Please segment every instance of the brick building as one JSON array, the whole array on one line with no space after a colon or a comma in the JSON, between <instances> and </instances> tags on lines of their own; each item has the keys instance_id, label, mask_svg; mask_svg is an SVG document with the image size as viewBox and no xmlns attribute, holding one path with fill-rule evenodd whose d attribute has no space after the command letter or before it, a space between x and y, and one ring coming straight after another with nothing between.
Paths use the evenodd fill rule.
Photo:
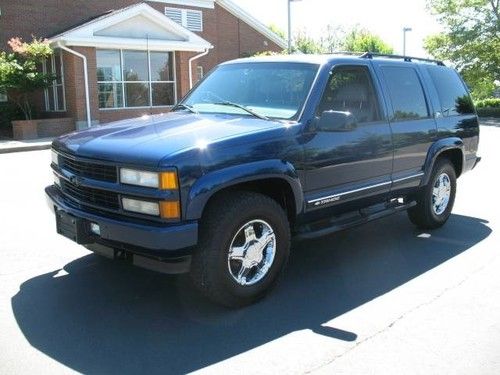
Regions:
<instances>
[{"instance_id":1,"label":"brick building","mask_svg":"<svg viewBox=\"0 0 500 375\"><path fill-rule=\"evenodd\" d=\"M42 68L57 74L58 78L49 89L39 95L35 100L41 116L50 118L69 117L78 129L89 125L165 111L179 100L198 79L220 62L268 50L281 51L286 47L285 43L260 22L229 0L162 0L139 2L132 0L29 0L22 1L0 0L0 49L8 50L7 41L14 36L20 36L27 40L31 40L31 35L48 38L55 51L51 59Z\"/></svg>"}]
</instances>

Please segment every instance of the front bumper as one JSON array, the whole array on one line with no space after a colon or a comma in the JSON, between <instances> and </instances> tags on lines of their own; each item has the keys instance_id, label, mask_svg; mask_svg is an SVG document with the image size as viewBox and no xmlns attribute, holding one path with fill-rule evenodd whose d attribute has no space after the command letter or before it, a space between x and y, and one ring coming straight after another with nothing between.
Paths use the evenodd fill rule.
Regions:
<instances>
[{"instance_id":1,"label":"front bumper","mask_svg":"<svg viewBox=\"0 0 500 375\"><path fill-rule=\"evenodd\" d=\"M115 243L125 247L129 246L132 252L143 253L149 253L156 256L161 257L175 256L180 254L176 251L192 247L197 244L198 234L198 222L192 222L176 225L161 226L147 225L128 222L105 217L84 211L71 205L61 193L58 188L53 185L45 188L48 205L52 211L61 210L76 217L98 224L100 228L100 236L96 236L96 242L110 244Z\"/></svg>"}]
</instances>

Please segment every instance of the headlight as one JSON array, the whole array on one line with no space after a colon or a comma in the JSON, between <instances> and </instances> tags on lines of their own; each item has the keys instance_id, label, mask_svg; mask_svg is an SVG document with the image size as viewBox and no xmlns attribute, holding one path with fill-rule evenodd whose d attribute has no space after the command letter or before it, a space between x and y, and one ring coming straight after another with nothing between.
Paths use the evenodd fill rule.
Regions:
<instances>
[{"instance_id":1,"label":"headlight","mask_svg":"<svg viewBox=\"0 0 500 375\"><path fill-rule=\"evenodd\" d=\"M51 155L52 163L58 166L59 164L58 155L55 151L51 150Z\"/></svg>"},{"instance_id":2,"label":"headlight","mask_svg":"<svg viewBox=\"0 0 500 375\"><path fill-rule=\"evenodd\" d=\"M129 198L122 198L122 205L125 210L144 214L158 216L160 215L160 211L159 204L155 202L138 200Z\"/></svg>"},{"instance_id":3,"label":"headlight","mask_svg":"<svg viewBox=\"0 0 500 375\"><path fill-rule=\"evenodd\" d=\"M177 174L172 171L157 173L159 172L144 171L126 168L120 168L120 179L121 183L141 186L164 189L178 189L177 178Z\"/></svg>"},{"instance_id":4,"label":"headlight","mask_svg":"<svg viewBox=\"0 0 500 375\"><path fill-rule=\"evenodd\" d=\"M61 183L60 185L60 177L58 175L54 174L54 184L60 187Z\"/></svg>"}]
</instances>

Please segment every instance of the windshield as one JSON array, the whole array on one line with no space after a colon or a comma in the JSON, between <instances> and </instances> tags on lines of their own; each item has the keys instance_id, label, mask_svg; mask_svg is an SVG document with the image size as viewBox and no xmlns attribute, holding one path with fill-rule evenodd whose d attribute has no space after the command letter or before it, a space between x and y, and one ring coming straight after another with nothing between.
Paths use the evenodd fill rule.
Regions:
<instances>
[{"instance_id":1,"label":"windshield","mask_svg":"<svg viewBox=\"0 0 500 375\"><path fill-rule=\"evenodd\" d=\"M220 66L204 79L181 104L189 107L194 111L201 113L226 113L278 119L295 120L299 115L318 69L318 65L303 63L290 63L265 62L261 63L239 63Z\"/></svg>"}]
</instances>

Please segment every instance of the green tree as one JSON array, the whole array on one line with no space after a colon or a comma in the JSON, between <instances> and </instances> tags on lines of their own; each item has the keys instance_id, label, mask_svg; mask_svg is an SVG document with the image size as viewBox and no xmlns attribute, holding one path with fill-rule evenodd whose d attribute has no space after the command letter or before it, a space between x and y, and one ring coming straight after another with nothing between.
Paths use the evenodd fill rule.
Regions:
<instances>
[{"instance_id":1,"label":"green tree","mask_svg":"<svg viewBox=\"0 0 500 375\"><path fill-rule=\"evenodd\" d=\"M299 51L305 54L314 54L323 53L322 47L320 43L314 39L308 36L305 32L301 31L302 32L297 33L294 39L293 51L295 52Z\"/></svg>"},{"instance_id":2,"label":"green tree","mask_svg":"<svg viewBox=\"0 0 500 375\"><path fill-rule=\"evenodd\" d=\"M275 24L271 24L267 27L278 36L284 40L286 39L286 36L284 31L276 25Z\"/></svg>"},{"instance_id":3,"label":"green tree","mask_svg":"<svg viewBox=\"0 0 500 375\"><path fill-rule=\"evenodd\" d=\"M500 25L499 0L428 0L428 7L433 14L437 15L438 20L443 27L442 33L428 37L425 41L425 49L436 58L449 61L455 66L462 75L469 86L475 99L491 96L495 88L495 81L500 81Z\"/></svg>"},{"instance_id":4,"label":"green tree","mask_svg":"<svg viewBox=\"0 0 500 375\"><path fill-rule=\"evenodd\" d=\"M373 34L368 31L363 29L359 29L355 27L350 31L347 34L341 44L341 48L346 51L353 52L369 52L389 54L393 54L393 48L382 40L381 38Z\"/></svg>"},{"instance_id":5,"label":"green tree","mask_svg":"<svg viewBox=\"0 0 500 375\"><path fill-rule=\"evenodd\" d=\"M32 119L32 109L30 101L30 95L37 90L45 88L49 86L56 77L52 74L48 74L41 72L40 68L43 61L52 55L53 51L47 41L35 38L29 43L23 42L21 38L11 38L8 43L12 50L12 54L4 51L0 51L0 91L6 93L10 101L14 102L21 110L27 120Z\"/></svg>"}]
</instances>

